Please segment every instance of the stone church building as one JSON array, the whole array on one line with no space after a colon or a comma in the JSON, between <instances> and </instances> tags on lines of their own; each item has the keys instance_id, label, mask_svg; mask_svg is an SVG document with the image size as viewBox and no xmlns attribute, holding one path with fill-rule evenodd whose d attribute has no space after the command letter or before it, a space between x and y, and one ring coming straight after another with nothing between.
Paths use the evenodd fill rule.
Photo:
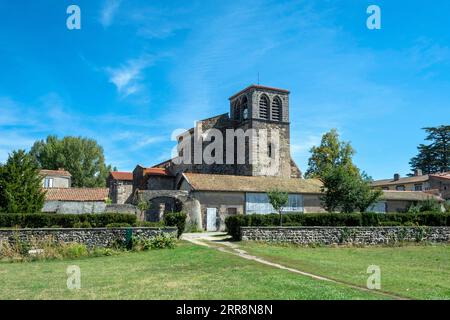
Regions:
<instances>
[{"instance_id":1,"label":"stone church building","mask_svg":"<svg viewBox=\"0 0 450 320\"><path fill-rule=\"evenodd\" d=\"M188 214L190 224L194 224L197 228L210 231L224 230L225 226L224 221L227 216L241 214L263 214L275 212L268 200L267 192L276 188L289 193L289 202L283 212L324 212L320 199L321 189L321 181L314 179L302 179L301 171L291 157L290 143L289 91L285 90L257 85L252 85L229 97L229 112L196 122L196 127L178 135L178 155L173 158L149 168L138 165L132 173L112 173L109 178L110 196L116 203L130 203L137 204L142 201L149 202L150 208L146 214L146 220L159 221L165 212L178 211L182 210ZM208 157L202 158L205 153L215 159L212 163ZM211 148L214 144L224 148ZM386 201L390 196L385 194Z\"/></svg>"}]
</instances>

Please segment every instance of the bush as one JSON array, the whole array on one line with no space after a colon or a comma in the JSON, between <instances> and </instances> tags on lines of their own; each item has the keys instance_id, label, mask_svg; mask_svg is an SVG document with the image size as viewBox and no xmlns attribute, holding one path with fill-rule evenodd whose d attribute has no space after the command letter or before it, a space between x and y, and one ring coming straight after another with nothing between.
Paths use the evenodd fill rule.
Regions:
<instances>
[{"instance_id":1,"label":"bush","mask_svg":"<svg viewBox=\"0 0 450 320\"><path fill-rule=\"evenodd\" d=\"M106 228L122 228L131 227L131 225L127 223L111 223L107 225L106 224Z\"/></svg>"},{"instance_id":2,"label":"bush","mask_svg":"<svg viewBox=\"0 0 450 320\"><path fill-rule=\"evenodd\" d=\"M167 226L176 226L178 230L177 235L178 239L181 236L185 229L187 215L186 214L182 212L177 212L179 213L166 213L164 216L164 224Z\"/></svg>"},{"instance_id":3,"label":"bush","mask_svg":"<svg viewBox=\"0 0 450 320\"><path fill-rule=\"evenodd\" d=\"M133 224L134 227L147 227L156 228L160 228L164 227L164 222L156 222L142 221L138 221Z\"/></svg>"},{"instance_id":4,"label":"bush","mask_svg":"<svg viewBox=\"0 0 450 320\"><path fill-rule=\"evenodd\" d=\"M297 213L283 214L283 226L343 226L347 227L356 226L450 226L450 214L445 214L438 212L421 212L416 214L406 213L390 213L386 214L370 213L354 213L350 214L340 213ZM227 217L225 221L227 232L232 236L233 240L240 240L241 232L241 227L250 226L279 226L279 215L275 214L269 214L267 215L238 215Z\"/></svg>"},{"instance_id":5,"label":"bush","mask_svg":"<svg viewBox=\"0 0 450 320\"><path fill-rule=\"evenodd\" d=\"M73 228L76 226L87 227L89 225L94 228L105 227L110 224L115 223L126 223L132 226L136 221L136 216L132 214L111 213L97 214L51 214L47 213L25 214L18 214L0 213L0 227L4 227L8 228L17 226L21 228L45 228L55 226L59 226L62 228Z\"/></svg>"},{"instance_id":6,"label":"bush","mask_svg":"<svg viewBox=\"0 0 450 320\"><path fill-rule=\"evenodd\" d=\"M83 221L85 222L78 222L74 223L73 228L92 228L91 224L87 221Z\"/></svg>"}]
</instances>

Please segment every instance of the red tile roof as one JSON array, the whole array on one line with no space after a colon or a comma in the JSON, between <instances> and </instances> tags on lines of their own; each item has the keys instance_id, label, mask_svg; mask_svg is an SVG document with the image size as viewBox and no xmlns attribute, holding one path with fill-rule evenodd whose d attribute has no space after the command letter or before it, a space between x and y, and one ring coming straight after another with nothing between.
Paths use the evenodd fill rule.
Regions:
<instances>
[{"instance_id":1,"label":"red tile roof","mask_svg":"<svg viewBox=\"0 0 450 320\"><path fill-rule=\"evenodd\" d=\"M71 175L68 171L64 170L49 170L43 169L39 171L42 176L58 176L71 177Z\"/></svg>"},{"instance_id":2,"label":"red tile roof","mask_svg":"<svg viewBox=\"0 0 450 320\"><path fill-rule=\"evenodd\" d=\"M148 168L144 170L144 175L162 176L172 176L168 170L164 168Z\"/></svg>"},{"instance_id":3,"label":"red tile roof","mask_svg":"<svg viewBox=\"0 0 450 320\"><path fill-rule=\"evenodd\" d=\"M75 201L79 202L96 201L105 201L109 194L109 188L52 188L48 189L45 189L46 193L46 201Z\"/></svg>"},{"instance_id":4,"label":"red tile roof","mask_svg":"<svg viewBox=\"0 0 450 320\"><path fill-rule=\"evenodd\" d=\"M112 172L110 173L113 178L113 179L117 180L128 181L132 181L133 179L133 173L131 172L119 172L115 171L117 172Z\"/></svg>"}]
</instances>

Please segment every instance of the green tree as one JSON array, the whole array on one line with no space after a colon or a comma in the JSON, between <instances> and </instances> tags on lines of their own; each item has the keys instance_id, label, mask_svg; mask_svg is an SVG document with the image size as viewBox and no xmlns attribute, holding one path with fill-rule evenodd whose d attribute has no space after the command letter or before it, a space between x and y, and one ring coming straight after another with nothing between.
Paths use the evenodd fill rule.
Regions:
<instances>
[{"instance_id":1,"label":"green tree","mask_svg":"<svg viewBox=\"0 0 450 320\"><path fill-rule=\"evenodd\" d=\"M35 159L39 167L43 169L58 170L56 169L63 168L71 173L72 177L72 187L104 187L106 184L106 178L111 170L111 166L106 166L104 156L103 148L97 144L95 140L79 137L66 137L59 139L55 136L48 136L47 139L35 142L31 149L30 153Z\"/></svg>"},{"instance_id":2,"label":"green tree","mask_svg":"<svg viewBox=\"0 0 450 320\"><path fill-rule=\"evenodd\" d=\"M370 185L370 181L365 175L355 171L347 166L336 166L329 169L324 172L321 179L323 183L322 189L323 195L321 199L327 211L331 212L340 211L347 213L356 212L356 211L363 212L367 210L373 203L375 203L382 194L382 190L372 189Z\"/></svg>"},{"instance_id":3,"label":"green tree","mask_svg":"<svg viewBox=\"0 0 450 320\"><path fill-rule=\"evenodd\" d=\"M432 142L427 145L421 143L418 147L418 155L412 158L410 162L410 166L413 171L419 169L425 174L450 171L450 125L444 125L436 127L429 127L423 128L427 134L425 140Z\"/></svg>"},{"instance_id":4,"label":"green tree","mask_svg":"<svg viewBox=\"0 0 450 320\"><path fill-rule=\"evenodd\" d=\"M354 150L348 142L341 142L339 139L339 135L336 129L333 129L329 132L324 134L322 137L320 146L310 148L311 156L308 161L308 168L305 174L305 178L319 178L329 169L338 166L346 166L353 171L357 171L352 162L352 157L355 152Z\"/></svg>"},{"instance_id":5,"label":"green tree","mask_svg":"<svg viewBox=\"0 0 450 320\"><path fill-rule=\"evenodd\" d=\"M280 217L280 226L282 226L282 208L288 204L288 193L280 191L281 190L274 190L270 191L266 194L268 194L269 201L273 208L279 213Z\"/></svg>"},{"instance_id":6,"label":"green tree","mask_svg":"<svg viewBox=\"0 0 450 320\"><path fill-rule=\"evenodd\" d=\"M0 166L0 211L11 213L34 213L41 212L45 199L45 194L42 189L42 178L39 174L38 168L33 158L23 150L18 150L9 155L9 157L5 165Z\"/></svg>"}]
</instances>

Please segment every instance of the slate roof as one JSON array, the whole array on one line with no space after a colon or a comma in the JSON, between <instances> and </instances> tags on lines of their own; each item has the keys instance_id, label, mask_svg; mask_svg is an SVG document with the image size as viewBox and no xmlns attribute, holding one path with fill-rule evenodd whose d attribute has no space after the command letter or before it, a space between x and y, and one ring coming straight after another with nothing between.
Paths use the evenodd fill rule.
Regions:
<instances>
[{"instance_id":1,"label":"slate roof","mask_svg":"<svg viewBox=\"0 0 450 320\"><path fill-rule=\"evenodd\" d=\"M226 175L210 174L188 173L183 173L184 177L194 190L201 191L224 191L247 192L267 192L274 189L282 190L291 193L297 193L316 194L321 193L320 188L322 184L318 179L305 179L287 178L256 176L246 176Z\"/></svg>"},{"instance_id":2,"label":"slate roof","mask_svg":"<svg viewBox=\"0 0 450 320\"><path fill-rule=\"evenodd\" d=\"M50 189L45 189L46 193L46 201L74 201L78 202L97 201L105 201L109 194L109 188L48 188Z\"/></svg>"}]
</instances>

